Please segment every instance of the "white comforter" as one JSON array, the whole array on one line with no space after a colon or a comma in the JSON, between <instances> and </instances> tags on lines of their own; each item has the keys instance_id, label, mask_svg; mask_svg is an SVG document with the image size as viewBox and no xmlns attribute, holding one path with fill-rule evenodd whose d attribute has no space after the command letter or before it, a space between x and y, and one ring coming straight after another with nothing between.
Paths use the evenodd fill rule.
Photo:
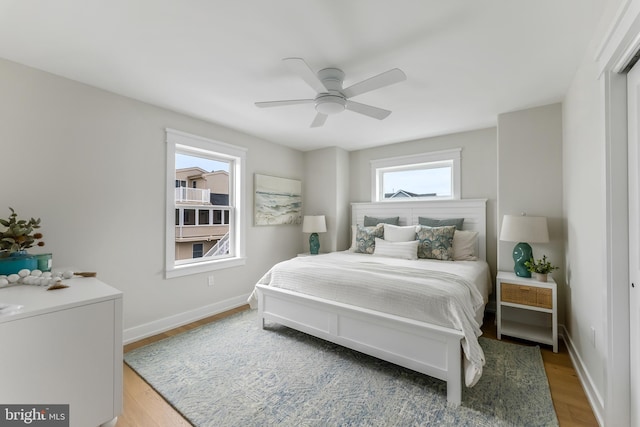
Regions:
<instances>
[{"instance_id":1,"label":"white comforter","mask_svg":"<svg viewBox=\"0 0 640 427\"><path fill-rule=\"evenodd\" d=\"M276 264L259 280L258 284L273 286L323 298L456 329L463 331L464 337L461 341L466 360L465 367L465 384L471 388L480 378L485 361L483 352L476 338L481 335L480 326L475 318L476 311L486 303L486 285L481 294L477 285L453 272L461 273L471 279L484 279L487 275L486 264L469 261L457 262L422 260L413 261L344 252L322 255L296 258ZM252 307L258 306L255 289L248 301Z\"/></svg>"}]
</instances>

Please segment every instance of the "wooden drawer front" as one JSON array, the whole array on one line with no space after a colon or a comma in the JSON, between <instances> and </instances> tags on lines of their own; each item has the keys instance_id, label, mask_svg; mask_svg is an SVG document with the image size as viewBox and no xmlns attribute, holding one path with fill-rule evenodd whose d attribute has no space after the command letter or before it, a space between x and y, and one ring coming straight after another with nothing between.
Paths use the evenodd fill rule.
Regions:
<instances>
[{"instance_id":1,"label":"wooden drawer front","mask_svg":"<svg viewBox=\"0 0 640 427\"><path fill-rule=\"evenodd\" d=\"M552 309L552 289L506 283L501 283L501 301L550 309Z\"/></svg>"}]
</instances>

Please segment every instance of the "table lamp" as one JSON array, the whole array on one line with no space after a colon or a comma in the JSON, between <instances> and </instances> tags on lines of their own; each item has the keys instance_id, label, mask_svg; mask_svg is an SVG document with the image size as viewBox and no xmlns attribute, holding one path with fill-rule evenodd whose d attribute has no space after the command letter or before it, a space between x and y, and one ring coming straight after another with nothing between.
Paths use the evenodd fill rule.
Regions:
<instances>
[{"instance_id":1,"label":"table lamp","mask_svg":"<svg viewBox=\"0 0 640 427\"><path fill-rule=\"evenodd\" d=\"M313 256L314 255L318 254L320 246L319 238L318 233L322 232L326 232L326 223L324 215L310 216L305 215L303 219L303 233L311 233L309 238L310 252Z\"/></svg>"},{"instance_id":2,"label":"table lamp","mask_svg":"<svg viewBox=\"0 0 640 427\"><path fill-rule=\"evenodd\" d=\"M529 243L545 243L549 242L547 218L538 216L526 216L526 213L519 216L515 215L504 215L500 235L500 241L518 242L513 249L514 269L515 274L520 277L531 277L531 272L529 272L524 263L533 257L532 249Z\"/></svg>"}]
</instances>

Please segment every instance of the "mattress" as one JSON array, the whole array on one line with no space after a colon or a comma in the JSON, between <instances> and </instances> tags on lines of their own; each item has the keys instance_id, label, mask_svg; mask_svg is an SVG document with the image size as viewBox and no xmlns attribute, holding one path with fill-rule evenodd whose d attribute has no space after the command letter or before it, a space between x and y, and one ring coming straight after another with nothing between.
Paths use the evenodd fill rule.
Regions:
<instances>
[{"instance_id":1,"label":"mattress","mask_svg":"<svg viewBox=\"0 0 640 427\"><path fill-rule=\"evenodd\" d=\"M484 355L476 337L481 335L480 325L476 315L486 304L490 288L489 268L485 261L443 261L422 259L408 260L375 256L344 251L321 255L295 258L276 264L257 283L277 287L334 301L353 305L462 331L464 336L461 342L465 357L465 383L470 387L481 377ZM257 304L256 290L249 298L250 305L255 308Z\"/></svg>"}]
</instances>

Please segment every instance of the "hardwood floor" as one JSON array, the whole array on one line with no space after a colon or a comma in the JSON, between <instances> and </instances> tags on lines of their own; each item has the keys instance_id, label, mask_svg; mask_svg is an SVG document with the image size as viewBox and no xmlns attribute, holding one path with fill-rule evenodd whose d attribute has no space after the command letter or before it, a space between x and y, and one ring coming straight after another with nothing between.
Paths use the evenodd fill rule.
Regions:
<instances>
[{"instance_id":1,"label":"hardwood floor","mask_svg":"<svg viewBox=\"0 0 640 427\"><path fill-rule=\"evenodd\" d=\"M561 427L582 427L599 426L584 393L564 343L561 340L558 353L553 353L550 347L540 346L545 368L548 377L553 401L559 421ZM123 413L118 419L116 427L172 427L191 426L188 422L128 366L124 363L124 374ZM125 352L220 319L248 308L244 306L172 330L125 346ZM482 329L485 337L496 338L496 330L493 316L489 313L486 318ZM508 340L525 345L532 344L516 340Z\"/></svg>"}]
</instances>

